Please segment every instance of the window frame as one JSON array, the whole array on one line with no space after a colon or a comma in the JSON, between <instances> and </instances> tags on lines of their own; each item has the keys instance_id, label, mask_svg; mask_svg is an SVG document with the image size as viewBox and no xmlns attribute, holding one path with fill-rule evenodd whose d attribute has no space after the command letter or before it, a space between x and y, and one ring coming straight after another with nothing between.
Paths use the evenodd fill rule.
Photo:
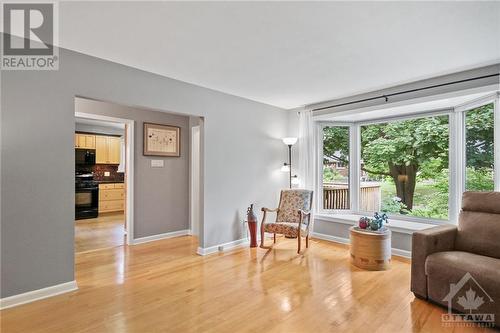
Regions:
<instances>
[{"instance_id":1,"label":"window frame","mask_svg":"<svg viewBox=\"0 0 500 333\"><path fill-rule=\"evenodd\" d=\"M324 158L323 149L323 142L324 138L323 135L325 127L347 127L349 130L349 167L348 186L350 190L352 185L351 181L353 176L352 163L352 153L354 141L353 138L353 124L344 122L335 122L335 125L331 122L316 122L316 126L318 147L317 156L318 156L317 171L318 175L317 180L317 188L315 202L316 200L316 211L326 214L354 214L355 210L353 209L354 199L352 191L349 191L350 209L323 209L323 162Z\"/></svg>"},{"instance_id":2,"label":"window frame","mask_svg":"<svg viewBox=\"0 0 500 333\"><path fill-rule=\"evenodd\" d=\"M494 103L494 191L500 191L500 91L462 104L455 107L415 113L399 116L382 117L364 121L347 122L339 121L317 121L315 126L317 142L316 160L317 164L316 173L316 213L329 215L342 214L370 215L374 212L364 212L359 209L360 205L359 201L361 168L360 169L361 153L361 126L437 116L448 116L449 136L448 154L449 162L449 204L448 219L437 219L397 214L389 214L390 218L400 220L440 225L449 223L456 224L461 206L461 200L462 194L465 190L466 165L465 152L466 146L465 113L470 110L490 103ZM330 126L349 127L349 184L350 210L323 210L323 129Z\"/></svg>"}]
</instances>

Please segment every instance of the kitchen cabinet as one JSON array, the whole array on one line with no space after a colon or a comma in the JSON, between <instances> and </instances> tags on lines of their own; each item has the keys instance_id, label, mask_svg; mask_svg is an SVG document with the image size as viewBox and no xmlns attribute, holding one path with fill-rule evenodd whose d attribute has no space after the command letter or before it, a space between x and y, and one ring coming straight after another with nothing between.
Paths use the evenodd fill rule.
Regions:
<instances>
[{"instance_id":1,"label":"kitchen cabinet","mask_svg":"<svg viewBox=\"0 0 500 333\"><path fill-rule=\"evenodd\" d=\"M94 135L89 134L75 133L75 148L90 149L95 149L96 147L96 136Z\"/></svg>"},{"instance_id":2,"label":"kitchen cabinet","mask_svg":"<svg viewBox=\"0 0 500 333\"><path fill-rule=\"evenodd\" d=\"M96 160L96 164L120 164L120 148L121 142L119 137L107 136L96 136L95 138Z\"/></svg>"},{"instance_id":3,"label":"kitchen cabinet","mask_svg":"<svg viewBox=\"0 0 500 333\"><path fill-rule=\"evenodd\" d=\"M108 148L109 160L111 164L120 164L121 143L121 139L118 137L108 137Z\"/></svg>"},{"instance_id":4,"label":"kitchen cabinet","mask_svg":"<svg viewBox=\"0 0 500 333\"><path fill-rule=\"evenodd\" d=\"M106 184L99 184L99 204L98 209L99 213L122 211L125 209L125 191L123 183L108 183Z\"/></svg>"}]
</instances>

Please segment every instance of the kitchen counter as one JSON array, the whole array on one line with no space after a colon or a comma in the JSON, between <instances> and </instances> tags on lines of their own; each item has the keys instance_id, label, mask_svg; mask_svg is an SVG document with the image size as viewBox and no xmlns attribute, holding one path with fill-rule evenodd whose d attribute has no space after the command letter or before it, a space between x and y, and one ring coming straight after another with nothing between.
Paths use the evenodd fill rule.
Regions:
<instances>
[{"instance_id":1,"label":"kitchen counter","mask_svg":"<svg viewBox=\"0 0 500 333\"><path fill-rule=\"evenodd\" d=\"M104 184L119 183L124 183L123 179L122 181L105 180L97 180L96 182L100 184Z\"/></svg>"}]
</instances>

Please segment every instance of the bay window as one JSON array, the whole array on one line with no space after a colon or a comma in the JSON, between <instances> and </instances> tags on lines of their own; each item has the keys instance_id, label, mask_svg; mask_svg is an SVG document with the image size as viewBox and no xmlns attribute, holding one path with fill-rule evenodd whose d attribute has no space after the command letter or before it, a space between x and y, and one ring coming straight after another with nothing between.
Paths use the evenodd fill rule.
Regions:
<instances>
[{"instance_id":1,"label":"bay window","mask_svg":"<svg viewBox=\"0 0 500 333\"><path fill-rule=\"evenodd\" d=\"M462 191L488 191L500 189L500 139L500 111L498 107L499 94L495 93L470 103L448 108L417 113L413 115L346 122L346 117L339 116L339 120L319 122L319 154L321 166L317 169L321 174L318 178L319 213L336 214L370 215L376 212L386 212L393 218L419 222L439 223L449 221L455 222L459 211Z\"/></svg>"}]
</instances>

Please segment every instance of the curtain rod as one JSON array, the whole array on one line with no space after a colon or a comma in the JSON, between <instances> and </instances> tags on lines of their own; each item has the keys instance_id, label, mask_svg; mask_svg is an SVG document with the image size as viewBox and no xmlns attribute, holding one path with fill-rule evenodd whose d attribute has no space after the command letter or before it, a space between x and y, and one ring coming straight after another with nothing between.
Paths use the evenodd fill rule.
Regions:
<instances>
[{"instance_id":1,"label":"curtain rod","mask_svg":"<svg viewBox=\"0 0 500 333\"><path fill-rule=\"evenodd\" d=\"M382 95L353 101L349 102L332 105L318 108L312 109L312 111L319 111L332 108L337 107L355 104L384 98L387 103L389 98L389 97L425 90L446 86L461 83L482 79L493 77L500 76L500 72L495 74L493 74L476 77L455 81L439 84L418 88L387 94Z\"/></svg>"}]
</instances>

